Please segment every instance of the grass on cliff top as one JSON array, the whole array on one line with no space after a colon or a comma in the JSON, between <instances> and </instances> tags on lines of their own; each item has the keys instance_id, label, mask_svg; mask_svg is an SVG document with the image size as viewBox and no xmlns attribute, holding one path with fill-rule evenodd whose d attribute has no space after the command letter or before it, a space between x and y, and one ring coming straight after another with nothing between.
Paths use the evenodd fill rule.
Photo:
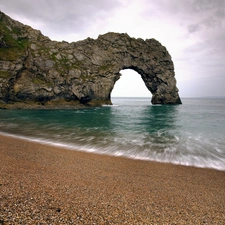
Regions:
<instances>
[{"instance_id":1,"label":"grass on cliff top","mask_svg":"<svg viewBox=\"0 0 225 225\"><path fill-rule=\"evenodd\" d=\"M28 42L27 38L16 38L22 34L22 32L21 28L17 27L14 27L10 26L11 30L8 28L4 20L1 16L0 21L0 60L8 60L10 61L18 59L21 55L22 56L27 48L28 44Z\"/></svg>"}]
</instances>

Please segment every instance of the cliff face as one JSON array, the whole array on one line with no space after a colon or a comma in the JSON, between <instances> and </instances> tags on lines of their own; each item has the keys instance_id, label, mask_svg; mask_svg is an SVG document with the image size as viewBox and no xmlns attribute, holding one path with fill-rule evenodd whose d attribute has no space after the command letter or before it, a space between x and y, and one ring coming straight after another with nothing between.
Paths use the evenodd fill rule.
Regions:
<instances>
[{"instance_id":1,"label":"cliff face","mask_svg":"<svg viewBox=\"0 0 225 225\"><path fill-rule=\"evenodd\" d=\"M181 104L176 85L173 63L169 54L164 46L154 39L147 39L147 40L131 38L127 34L109 33L99 36L96 40L89 38L82 41L69 43L52 41L40 32L18 22L13 20L0 11L0 108L70 108L90 105L95 106L105 104L111 104L110 95L115 83L120 77L120 70L131 68L140 74L146 86L152 94L152 104Z\"/></svg>"}]
</instances>

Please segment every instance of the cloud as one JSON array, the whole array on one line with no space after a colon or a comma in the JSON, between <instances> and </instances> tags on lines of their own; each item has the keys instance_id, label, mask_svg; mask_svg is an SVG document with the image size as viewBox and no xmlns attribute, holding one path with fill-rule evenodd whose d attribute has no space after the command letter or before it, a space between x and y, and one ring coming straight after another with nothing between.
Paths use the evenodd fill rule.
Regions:
<instances>
[{"instance_id":1,"label":"cloud","mask_svg":"<svg viewBox=\"0 0 225 225\"><path fill-rule=\"evenodd\" d=\"M188 31L189 33L193 33L199 31L200 29L200 24L192 24L188 26Z\"/></svg>"},{"instance_id":2,"label":"cloud","mask_svg":"<svg viewBox=\"0 0 225 225\"><path fill-rule=\"evenodd\" d=\"M110 0L96 0L92 1L88 0L66 0L62 1L54 0L11 0L0 4L2 11L9 14L14 18L18 20L23 21L37 29L40 29L44 34L53 38L59 36L67 35L69 33L79 34L84 32L87 33L86 31L97 24L99 25L104 22L105 18L110 16L111 13L122 4L117 0L112 1Z\"/></svg>"},{"instance_id":3,"label":"cloud","mask_svg":"<svg viewBox=\"0 0 225 225\"><path fill-rule=\"evenodd\" d=\"M52 39L57 40L75 41L84 39L88 37L97 38L98 35L110 31L127 33L133 37L150 38L154 38L160 41L167 48L171 55L175 65L176 78L181 95L186 96L196 94L196 96L201 93L201 97L205 89L202 85L210 86L215 95L223 92L225 97L225 90L221 87L225 86L224 74L225 56L225 0L219 0L150 0L87 0L10 0L10 1L0 1L0 9L11 17L42 31L43 34L48 36ZM210 85L203 82L204 78ZM199 84L199 91L197 83Z\"/></svg>"},{"instance_id":4,"label":"cloud","mask_svg":"<svg viewBox=\"0 0 225 225\"><path fill-rule=\"evenodd\" d=\"M210 28L220 27L224 25L225 13L225 0L195 0L183 1L173 0L169 1L165 0L159 0L157 3L159 9L164 13L166 17L173 17L180 25L185 27L190 33L200 30L201 27Z\"/></svg>"}]
</instances>

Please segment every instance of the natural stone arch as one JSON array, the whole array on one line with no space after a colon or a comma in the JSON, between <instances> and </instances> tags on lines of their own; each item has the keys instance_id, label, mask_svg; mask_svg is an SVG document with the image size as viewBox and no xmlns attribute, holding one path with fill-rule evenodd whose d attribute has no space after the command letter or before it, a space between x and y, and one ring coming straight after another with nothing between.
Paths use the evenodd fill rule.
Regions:
<instances>
[{"instance_id":1,"label":"natural stone arch","mask_svg":"<svg viewBox=\"0 0 225 225\"><path fill-rule=\"evenodd\" d=\"M154 39L146 39L148 40L130 38L127 34L107 33L107 34L100 36L97 40L108 44L108 46L112 46L112 49L110 49L111 54L111 60L117 64L112 64L113 69L111 71L113 84L110 89L110 94L112 90L115 83L120 77L120 71L124 69L131 69L135 71L140 74L146 86L152 95L152 104L182 104L178 94L178 90L176 86L176 81L174 71L174 66L171 57L165 47L160 44L159 42ZM111 68L109 65L108 72Z\"/></svg>"},{"instance_id":2,"label":"natural stone arch","mask_svg":"<svg viewBox=\"0 0 225 225\"><path fill-rule=\"evenodd\" d=\"M131 38L127 34L109 33L100 36L96 39L87 38L86 40L71 43L51 41L48 37L43 36L40 31L35 30L12 19L0 12L0 25L3 32L1 39L0 46L0 108L58 108L88 106L95 106L105 104L111 104L111 93L116 82L120 76L120 71L124 69L131 69L140 74L147 88L152 94L152 104L181 104L176 85L176 80L174 74L174 67L171 57L164 46L154 39L147 39L147 40Z\"/></svg>"}]
</instances>

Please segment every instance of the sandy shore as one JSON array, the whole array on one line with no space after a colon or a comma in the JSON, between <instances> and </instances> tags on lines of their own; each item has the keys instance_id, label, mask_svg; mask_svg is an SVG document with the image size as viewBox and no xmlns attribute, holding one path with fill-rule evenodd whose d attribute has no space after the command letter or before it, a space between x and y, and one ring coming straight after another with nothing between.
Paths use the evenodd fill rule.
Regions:
<instances>
[{"instance_id":1,"label":"sandy shore","mask_svg":"<svg viewBox=\"0 0 225 225\"><path fill-rule=\"evenodd\" d=\"M67 150L29 142L13 138L0 136L0 224L136 224L224 224L225 220L225 172L207 169L203 169L127 159Z\"/></svg>"}]
</instances>

